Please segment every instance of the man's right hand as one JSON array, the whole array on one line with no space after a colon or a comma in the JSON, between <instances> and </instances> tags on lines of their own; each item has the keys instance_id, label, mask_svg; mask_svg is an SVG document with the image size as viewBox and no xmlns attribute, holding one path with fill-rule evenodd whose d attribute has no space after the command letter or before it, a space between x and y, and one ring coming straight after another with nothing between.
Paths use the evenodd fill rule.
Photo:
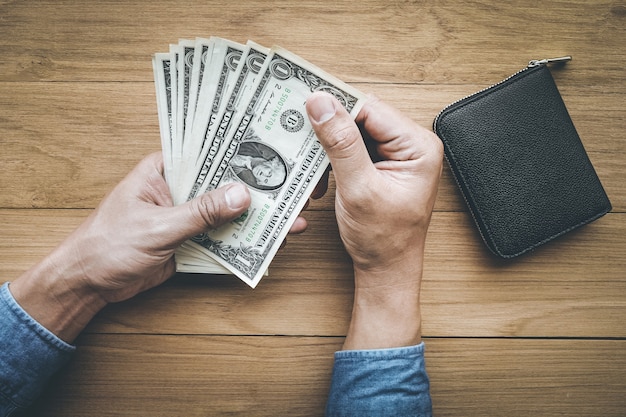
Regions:
<instances>
[{"instance_id":1,"label":"man's right hand","mask_svg":"<svg viewBox=\"0 0 626 417\"><path fill-rule=\"evenodd\" d=\"M421 339L420 332L419 295L425 239L433 208L442 167L443 147L438 137L395 109L375 98L369 98L356 118L356 123L336 99L325 93L314 93L307 101L307 110L316 134L329 156L336 182L336 215L342 240L354 263L355 275L355 301L351 325L344 349L355 349L394 347L418 343ZM373 163L364 141L370 141L379 158Z\"/></svg>"}]
</instances>

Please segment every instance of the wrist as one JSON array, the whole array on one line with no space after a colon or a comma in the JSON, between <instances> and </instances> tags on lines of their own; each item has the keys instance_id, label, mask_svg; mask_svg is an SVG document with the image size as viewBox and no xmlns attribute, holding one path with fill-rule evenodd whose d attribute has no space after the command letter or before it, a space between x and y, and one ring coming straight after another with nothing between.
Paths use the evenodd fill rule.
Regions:
<instances>
[{"instance_id":1,"label":"wrist","mask_svg":"<svg viewBox=\"0 0 626 417\"><path fill-rule=\"evenodd\" d=\"M47 329L66 342L71 343L86 326L89 322L107 303L98 293L91 289L80 273L81 269L79 262L72 262L72 257L62 253L64 248L58 248L52 253L10 284L10 290L17 303L34 319Z\"/></svg>"},{"instance_id":2,"label":"wrist","mask_svg":"<svg viewBox=\"0 0 626 417\"><path fill-rule=\"evenodd\" d=\"M422 266L421 258L404 263L396 264L393 269L373 271L355 268L355 296L351 322L343 348L347 350L358 349L380 349L415 345L421 342L420 288L421 284Z\"/></svg>"}]
</instances>

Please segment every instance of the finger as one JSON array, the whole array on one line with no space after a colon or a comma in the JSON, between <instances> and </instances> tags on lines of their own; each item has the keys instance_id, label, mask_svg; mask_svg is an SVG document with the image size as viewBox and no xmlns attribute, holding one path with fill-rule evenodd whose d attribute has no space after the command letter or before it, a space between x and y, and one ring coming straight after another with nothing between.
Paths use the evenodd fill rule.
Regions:
<instances>
[{"instance_id":1,"label":"finger","mask_svg":"<svg viewBox=\"0 0 626 417\"><path fill-rule=\"evenodd\" d=\"M298 216L291 227L289 231L289 234L299 234L305 232L308 226L307 220L303 217L302 216Z\"/></svg>"},{"instance_id":2,"label":"finger","mask_svg":"<svg viewBox=\"0 0 626 417\"><path fill-rule=\"evenodd\" d=\"M163 176L163 161L161 152L155 152L143 158L134 168L115 188L112 192L112 194L125 198L131 195L142 201L147 201L159 206L164 206L168 207L173 204L167 184Z\"/></svg>"},{"instance_id":3,"label":"finger","mask_svg":"<svg viewBox=\"0 0 626 417\"><path fill-rule=\"evenodd\" d=\"M357 125L349 114L334 97L327 93L315 92L307 100L306 107L313 127L318 138L324 147L327 153L334 171L337 184L352 184L370 176L368 172L374 168Z\"/></svg>"},{"instance_id":4,"label":"finger","mask_svg":"<svg viewBox=\"0 0 626 417\"><path fill-rule=\"evenodd\" d=\"M325 171L323 175L314 189L311 195L312 200L313 199L318 199L324 196L328 189L329 179L330 167L325 170Z\"/></svg>"},{"instance_id":5,"label":"finger","mask_svg":"<svg viewBox=\"0 0 626 417\"><path fill-rule=\"evenodd\" d=\"M163 157L161 152L155 152L146 157L144 160L152 164L153 171L150 175L146 176L146 181L148 185L147 191L153 199L155 204L161 206L172 206L173 202L170 190L164 176L164 166Z\"/></svg>"},{"instance_id":6,"label":"finger","mask_svg":"<svg viewBox=\"0 0 626 417\"><path fill-rule=\"evenodd\" d=\"M168 210L169 216L164 221L169 229L173 244L177 245L192 237L225 224L235 219L245 212L250 204L250 194L246 187L238 183L233 183L206 193L182 205L172 207Z\"/></svg>"},{"instance_id":7,"label":"finger","mask_svg":"<svg viewBox=\"0 0 626 417\"><path fill-rule=\"evenodd\" d=\"M299 234L304 232L308 226L308 224L306 220L303 216L299 215L300 216L297 216L294 222L290 228L288 233L291 234ZM307 200L304 207L302 209L300 214L308 208L310 201L311 200Z\"/></svg>"},{"instance_id":8,"label":"finger","mask_svg":"<svg viewBox=\"0 0 626 417\"><path fill-rule=\"evenodd\" d=\"M356 116L355 121L364 127L367 132L371 135L373 139L379 142L387 142L405 134L412 134L414 129L419 126L403 113L372 95L368 97L358 115Z\"/></svg>"},{"instance_id":9,"label":"finger","mask_svg":"<svg viewBox=\"0 0 626 417\"><path fill-rule=\"evenodd\" d=\"M356 121L367 132L369 137L375 142L377 151L383 159L401 161L416 159L429 151L436 151L440 144L438 138L430 131L420 125L398 110L375 97L371 95L357 116Z\"/></svg>"}]
</instances>

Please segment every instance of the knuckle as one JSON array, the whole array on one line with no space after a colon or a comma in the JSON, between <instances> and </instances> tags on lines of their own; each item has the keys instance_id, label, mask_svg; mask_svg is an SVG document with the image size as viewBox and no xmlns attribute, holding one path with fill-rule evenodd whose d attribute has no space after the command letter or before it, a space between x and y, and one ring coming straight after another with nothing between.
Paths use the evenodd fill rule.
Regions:
<instances>
[{"instance_id":1,"label":"knuckle","mask_svg":"<svg viewBox=\"0 0 626 417\"><path fill-rule=\"evenodd\" d=\"M216 227L220 224L221 220L220 211L220 207L218 203L209 195L205 195L201 198L197 199L197 203L193 205L197 218L201 220L207 228L211 228Z\"/></svg>"},{"instance_id":2,"label":"knuckle","mask_svg":"<svg viewBox=\"0 0 626 417\"><path fill-rule=\"evenodd\" d=\"M429 136L428 145L429 152L428 153L432 159L433 164L442 164L443 162L444 148L443 143L438 136L431 132L429 132Z\"/></svg>"},{"instance_id":3,"label":"knuckle","mask_svg":"<svg viewBox=\"0 0 626 417\"><path fill-rule=\"evenodd\" d=\"M326 133L326 145L330 151L342 152L351 147L357 138L358 131L355 124L341 123L330 128Z\"/></svg>"},{"instance_id":4,"label":"knuckle","mask_svg":"<svg viewBox=\"0 0 626 417\"><path fill-rule=\"evenodd\" d=\"M433 154L437 156L443 157L443 149L444 151L443 143L441 140L435 133L428 131L428 133L429 141L431 145L433 150Z\"/></svg>"},{"instance_id":5,"label":"knuckle","mask_svg":"<svg viewBox=\"0 0 626 417\"><path fill-rule=\"evenodd\" d=\"M427 164L427 166L432 166L434 170L438 165L442 165L443 161L444 147L442 142L437 135L432 132L422 128L417 133L413 138L413 144L412 146L413 150L411 158L420 160Z\"/></svg>"}]
</instances>

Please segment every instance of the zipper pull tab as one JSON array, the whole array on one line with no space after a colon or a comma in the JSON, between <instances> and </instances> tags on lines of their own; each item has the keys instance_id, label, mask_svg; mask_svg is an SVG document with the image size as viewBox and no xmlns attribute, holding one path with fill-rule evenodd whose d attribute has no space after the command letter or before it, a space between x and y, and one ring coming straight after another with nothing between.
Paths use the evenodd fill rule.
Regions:
<instances>
[{"instance_id":1,"label":"zipper pull tab","mask_svg":"<svg viewBox=\"0 0 626 417\"><path fill-rule=\"evenodd\" d=\"M565 56L561 57L555 58L536 60L533 60L529 61L528 66L530 68L535 67L541 65L555 63L564 63L571 60L573 58L570 56Z\"/></svg>"}]
</instances>

